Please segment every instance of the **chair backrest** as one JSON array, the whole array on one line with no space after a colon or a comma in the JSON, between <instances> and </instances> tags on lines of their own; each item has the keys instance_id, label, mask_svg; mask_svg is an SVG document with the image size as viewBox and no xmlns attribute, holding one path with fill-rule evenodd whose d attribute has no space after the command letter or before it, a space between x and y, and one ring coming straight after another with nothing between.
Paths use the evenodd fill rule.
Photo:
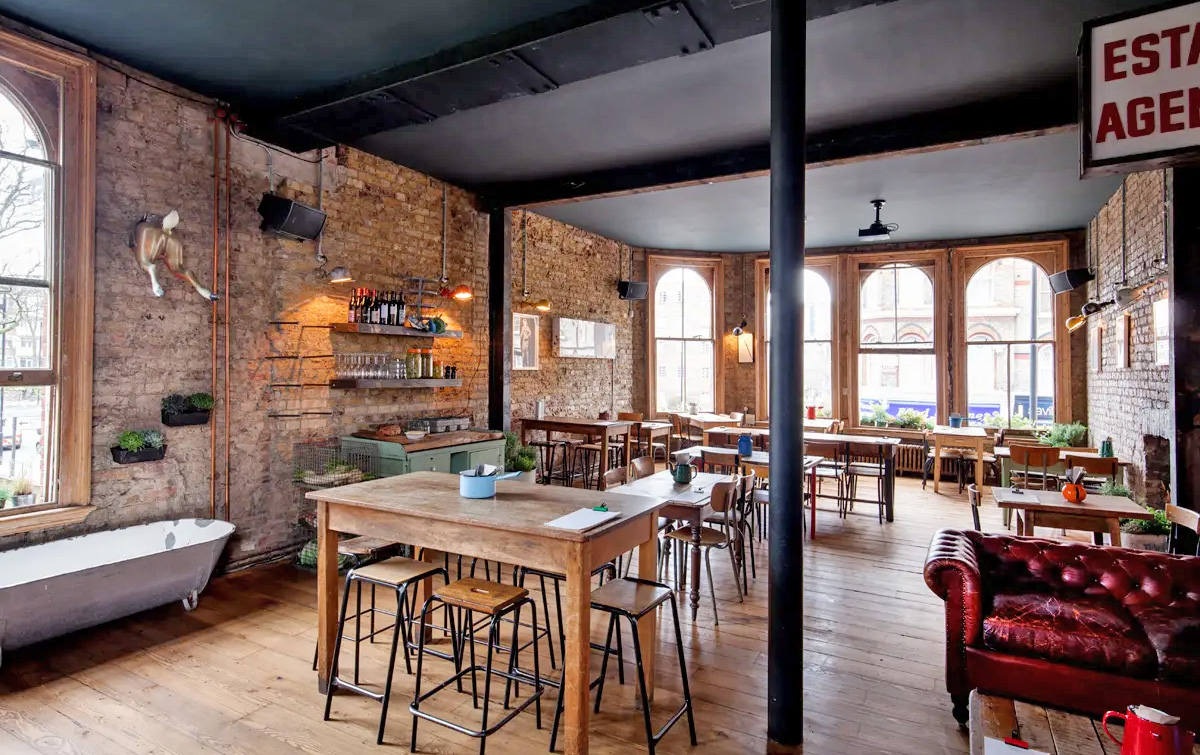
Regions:
<instances>
[{"instance_id":1,"label":"chair backrest","mask_svg":"<svg viewBox=\"0 0 1200 755\"><path fill-rule=\"evenodd\" d=\"M721 473L736 473L739 463L739 456L735 450L723 451L706 449L701 452L700 469L705 472L714 471Z\"/></svg>"},{"instance_id":2,"label":"chair backrest","mask_svg":"<svg viewBox=\"0 0 1200 755\"><path fill-rule=\"evenodd\" d=\"M968 500L971 506L974 528L977 532L981 530L979 511L980 499L980 493L976 484L972 483L967 486Z\"/></svg>"},{"instance_id":3,"label":"chair backrest","mask_svg":"<svg viewBox=\"0 0 1200 755\"><path fill-rule=\"evenodd\" d=\"M1171 504L1166 504L1166 514L1172 525L1168 540L1168 552L1179 555L1193 555L1200 557L1200 537L1196 537L1196 548L1193 554L1184 554L1179 545L1180 531L1185 529L1196 535L1200 535L1200 512L1187 509Z\"/></svg>"},{"instance_id":4,"label":"chair backrest","mask_svg":"<svg viewBox=\"0 0 1200 755\"><path fill-rule=\"evenodd\" d=\"M805 441L805 445L804 454L810 456L818 456L829 459L837 460L842 455L842 448L841 444L828 442L823 442Z\"/></svg>"},{"instance_id":5,"label":"chair backrest","mask_svg":"<svg viewBox=\"0 0 1200 755\"><path fill-rule=\"evenodd\" d=\"M757 419L756 414L751 413L747 413L743 415L743 421L745 426L755 426L757 423Z\"/></svg>"},{"instance_id":6,"label":"chair backrest","mask_svg":"<svg viewBox=\"0 0 1200 755\"><path fill-rule=\"evenodd\" d=\"M743 462L743 468L747 471L749 475L753 475L758 481L765 481L769 480L769 467L761 465Z\"/></svg>"},{"instance_id":7,"label":"chair backrest","mask_svg":"<svg viewBox=\"0 0 1200 755\"><path fill-rule=\"evenodd\" d=\"M731 412L729 416L733 422L737 423L741 423L745 417L745 413L735 412Z\"/></svg>"},{"instance_id":8,"label":"chair backrest","mask_svg":"<svg viewBox=\"0 0 1200 755\"><path fill-rule=\"evenodd\" d=\"M676 435L686 435L686 424L682 416L676 413L671 413L668 415L672 428L672 433Z\"/></svg>"},{"instance_id":9,"label":"chair backrest","mask_svg":"<svg viewBox=\"0 0 1200 755\"><path fill-rule=\"evenodd\" d=\"M623 421L627 421L640 422L644 421L644 414L640 412L618 412L618 420Z\"/></svg>"},{"instance_id":10,"label":"chair backrest","mask_svg":"<svg viewBox=\"0 0 1200 755\"><path fill-rule=\"evenodd\" d=\"M866 464L876 466L882 473L885 463L885 454L883 445L873 443L856 442L846 444L848 456L858 464Z\"/></svg>"},{"instance_id":11,"label":"chair backrest","mask_svg":"<svg viewBox=\"0 0 1200 755\"><path fill-rule=\"evenodd\" d=\"M644 456L633 459L631 463L630 468L632 475L633 480L641 479L655 474L655 464L652 456Z\"/></svg>"},{"instance_id":12,"label":"chair backrest","mask_svg":"<svg viewBox=\"0 0 1200 755\"><path fill-rule=\"evenodd\" d=\"M739 479L735 477L733 479L714 484L711 489L711 497L710 504L714 511L718 513L723 513L730 510L734 502L736 493L738 489Z\"/></svg>"},{"instance_id":13,"label":"chair backrest","mask_svg":"<svg viewBox=\"0 0 1200 755\"><path fill-rule=\"evenodd\" d=\"M1061 449L1057 447L1047 446L1043 444L1034 445L1014 444L1011 447L1011 460L1013 464L1027 467L1049 467L1058 463L1061 455Z\"/></svg>"},{"instance_id":14,"label":"chair backrest","mask_svg":"<svg viewBox=\"0 0 1200 755\"><path fill-rule=\"evenodd\" d=\"M1064 460L1066 467L1082 467L1087 475L1115 477L1119 461L1114 457L1103 457L1077 456L1071 453L1065 453Z\"/></svg>"},{"instance_id":15,"label":"chair backrest","mask_svg":"<svg viewBox=\"0 0 1200 755\"><path fill-rule=\"evenodd\" d=\"M628 480L628 475L625 467L617 467L604 473L602 490L606 490L626 484Z\"/></svg>"},{"instance_id":16,"label":"chair backrest","mask_svg":"<svg viewBox=\"0 0 1200 755\"><path fill-rule=\"evenodd\" d=\"M720 433L708 432L709 443L715 447L736 447L737 439L728 433Z\"/></svg>"}]
</instances>

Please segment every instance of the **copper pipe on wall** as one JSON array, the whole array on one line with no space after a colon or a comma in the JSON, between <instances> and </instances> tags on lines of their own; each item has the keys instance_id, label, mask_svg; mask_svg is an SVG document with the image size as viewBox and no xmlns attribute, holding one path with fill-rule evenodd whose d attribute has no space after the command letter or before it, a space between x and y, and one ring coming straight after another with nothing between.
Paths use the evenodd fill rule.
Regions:
<instances>
[{"instance_id":1,"label":"copper pipe on wall","mask_svg":"<svg viewBox=\"0 0 1200 755\"><path fill-rule=\"evenodd\" d=\"M218 272L219 252L219 215L220 209L219 156L220 116L214 113L213 120L213 201L212 232L213 287L216 286ZM216 445L217 431L215 422L210 422L210 519L216 519ZM211 393L215 398L217 387L217 329L218 317L217 302L213 299L211 307Z\"/></svg>"},{"instance_id":2,"label":"copper pipe on wall","mask_svg":"<svg viewBox=\"0 0 1200 755\"><path fill-rule=\"evenodd\" d=\"M225 139L225 193L226 197L225 218L224 324L224 490L225 494L224 511L224 519L227 523L231 520L230 501L230 375L230 271L232 259L231 254L231 208L232 204L231 185L231 127L227 121Z\"/></svg>"}]
</instances>

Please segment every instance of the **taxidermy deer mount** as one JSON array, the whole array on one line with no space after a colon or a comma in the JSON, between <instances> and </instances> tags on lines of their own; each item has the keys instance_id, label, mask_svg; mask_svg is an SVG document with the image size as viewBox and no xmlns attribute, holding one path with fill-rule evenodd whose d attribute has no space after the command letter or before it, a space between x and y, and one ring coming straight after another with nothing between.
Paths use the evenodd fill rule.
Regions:
<instances>
[{"instance_id":1,"label":"taxidermy deer mount","mask_svg":"<svg viewBox=\"0 0 1200 755\"><path fill-rule=\"evenodd\" d=\"M129 245L134 251L139 266L148 273L155 297L162 297L165 293L157 277L157 264L161 259L175 276L190 283L201 296L210 301L216 301L218 297L202 285L184 263L182 243L172 232L179 223L178 211L173 210L164 217L146 214L136 223L130 235Z\"/></svg>"}]
</instances>

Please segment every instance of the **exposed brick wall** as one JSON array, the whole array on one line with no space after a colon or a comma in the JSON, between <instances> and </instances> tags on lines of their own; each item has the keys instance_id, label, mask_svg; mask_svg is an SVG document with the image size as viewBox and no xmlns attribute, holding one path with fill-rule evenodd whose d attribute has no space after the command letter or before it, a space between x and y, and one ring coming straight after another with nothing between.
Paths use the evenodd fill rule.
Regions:
<instances>
[{"instance_id":1,"label":"exposed brick wall","mask_svg":"<svg viewBox=\"0 0 1200 755\"><path fill-rule=\"evenodd\" d=\"M749 254L722 254L724 265L724 309L721 336L725 381L725 408L727 412L740 412L748 406L750 414L756 411L757 381L757 362L764 356L756 352L753 363L740 363L738 359L738 342L732 331L743 319L747 320L749 333L757 334L756 312L755 261L761 255Z\"/></svg>"},{"instance_id":2,"label":"exposed brick wall","mask_svg":"<svg viewBox=\"0 0 1200 755\"><path fill-rule=\"evenodd\" d=\"M644 303L619 300L616 281L627 276L632 254L635 280L645 280L645 255L642 251L531 212L528 216L528 283L531 302L549 298L553 311L540 315L540 369L512 372L512 413L515 428L520 418L534 416L536 400L545 398L547 414L596 418L601 411L642 411L645 391ZM617 325L617 360L559 358L553 335L555 318L564 317ZM512 216L512 299L515 312L537 313L530 304L522 304L522 261L521 212Z\"/></svg>"},{"instance_id":3,"label":"exposed brick wall","mask_svg":"<svg viewBox=\"0 0 1200 755\"><path fill-rule=\"evenodd\" d=\"M1166 282L1158 282L1146 291L1144 296L1126 309L1111 307L1088 320L1088 342L1095 331L1103 328L1101 370L1094 370L1090 359L1086 360L1088 414L1092 443L1096 445L1111 435L1116 456L1133 464L1126 472L1126 481L1136 496L1156 505L1162 505L1162 460L1158 458L1163 444L1156 439L1170 439L1172 432L1172 396L1169 367L1155 365L1152 312L1153 301L1167 294ZM1125 182L1126 276L1129 285L1137 287L1166 274L1159 261L1163 253L1163 175L1160 170L1129 175ZM1122 216L1122 193L1119 189L1099 212L1094 227L1098 252L1097 279L1086 286L1089 299L1111 300L1115 286L1121 282ZM1119 320L1126 312L1132 316L1132 348L1129 368L1118 368ZM1147 468L1157 471L1147 476Z\"/></svg>"}]
</instances>

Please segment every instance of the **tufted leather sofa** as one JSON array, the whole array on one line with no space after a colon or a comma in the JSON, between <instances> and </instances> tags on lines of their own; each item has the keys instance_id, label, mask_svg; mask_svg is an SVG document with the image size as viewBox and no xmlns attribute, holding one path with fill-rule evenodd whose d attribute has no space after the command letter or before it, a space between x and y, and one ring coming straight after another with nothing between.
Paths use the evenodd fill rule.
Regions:
<instances>
[{"instance_id":1,"label":"tufted leather sofa","mask_svg":"<svg viewBox=\"0 0 1200 755\"><path fill-rule=\"evenodd\" d=\"M1136 703L1147 704L1180 716L1189 728L1200 731L1200 558L972 531L942 530L931 541L924 569L926 584L945 601L947 686L958 722L966 724L968 694L973 689L1095 715Z\"/></svg>"}]
</instances>

